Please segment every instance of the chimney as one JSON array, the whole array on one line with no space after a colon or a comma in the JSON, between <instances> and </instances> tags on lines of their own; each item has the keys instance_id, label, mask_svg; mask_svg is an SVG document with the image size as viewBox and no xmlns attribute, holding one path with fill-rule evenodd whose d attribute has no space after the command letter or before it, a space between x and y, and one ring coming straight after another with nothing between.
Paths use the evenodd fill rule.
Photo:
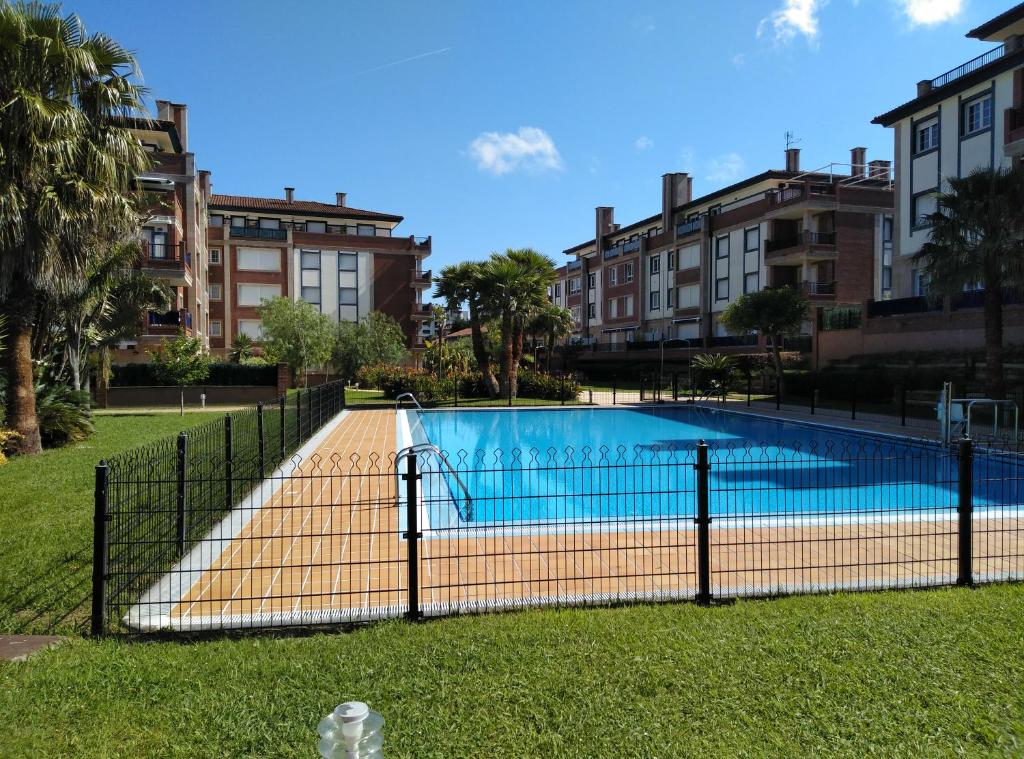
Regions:
<instances>
[{"instance_id":1,"label":"chimney","mask_svg":"<svg viewBox=\"0 0 1024 759\"><path fill-rule=\"evenodd\" d=\"M597 207L595 210L595 218L596 222L595 237L597 241L599 250L601 246L601 238L613 231L614 225L614 207Z\"/></svg>"},{"instance_id":2,"label":"chimney","mask_svg":"<svg viewBox=\"0 0 1024 759\"><path fill-rule=\"evenodd\" d=\"M786 159L785 168L786 171L796 173L800 171L800 148L787 148L785 152Z\"/></svg>"},{"instance_id":3,"label":"chimney","mask_svg":"<svg viewBox=\"0 0 1024 759\"><path fill-rule=\"evenodd\" d=\"M856 147L851 149L851 177L861 177L865 176L866 166L866 148L862 147Z\"/></svg>"},{"instance_id":4,"label":"chimney","mask_svg":"<svg viewBox=\"0 0 1024 759\"><path fill-rule=\"evenodd\" d=\"M672 225L672 215L675 208L690 202L692 198L692 178L685 172L663 174L662 191L662 214L661 225L664 230L670 229Z\"/></svg>"},{"instance_id":5,"label":"chimney","mask_svg":"<svg viewBox=\"0 0 1024 759\"><path fill-rule=\"evenodd\" d=\"M922 80L917 83L917 97L919 98L924 96L931 92L932 88L932 80Z\"/></svg>"},{"instance_id":6,"label":"chimney","mask_svg":"<svg viewBox=\"0 0 1024 759\"><path fill-rule=\"evenodd\" d=\"M346 200L347 194L343 192L336 192L336 205L342 207L346 205Z\"/></svg>"},{"instance_id":7,"label":"chimney","mask_svg":"<svg viewBox=\"0 0 1024 759\"><path fill-rule=\"evenodd\" d=\"M290 204L294 202L294 187L286 187L284 188L286 203Z\"/></svg>"},{"instance_id":8,"label":"chimney","mask_svg":"<svg viewBox=\"0 0 1024 759\"><path fill-rule=\"evenodd\" d=\"M887 160L876 159L869 162L869 174L870 178L874 179L889 180L891 163Z\"/></svg>"},{"instance_id":9,"label":"chimney","mask_svg":"<svg viewBox=\"0 0 1024 759\"><path fill-rule=\"evenodd\" d=\"M188 134L187 105L183 104L175 103L165 100L157 100L157 119L165 121L170 121L174 123L184 153L188 151Z\"/></svg>"}]
</instances>

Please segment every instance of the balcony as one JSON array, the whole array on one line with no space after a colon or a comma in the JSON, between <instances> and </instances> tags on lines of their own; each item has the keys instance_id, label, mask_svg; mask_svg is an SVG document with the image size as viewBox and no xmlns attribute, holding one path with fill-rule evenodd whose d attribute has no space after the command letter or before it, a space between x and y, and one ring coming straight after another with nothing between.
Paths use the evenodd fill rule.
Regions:
<instances>
[{"instance_id":1,"label":"balcony","mask_svg":"<svg viewBox=\"0 0 1024 759\"><path fill-rule=\"evenodd\" d=\"M412 286L417 287L430 288L432 281L432 270L424 271L414 271L412 278Z\"/></svg>"},{"instance_id":2,"label":"balcony","mask_svg":"<svg viewBox=\"0 0 1024 759\"><path fill-rule=\"evenodd\" d=\"M605 248L603 252L603 260L608 260L620 256L622 253L622 245L618 245L609 248Z\"/></svg>"},{"instance_id":3,"label":"balcony","mask_svg":"<svg viewBox=\"0 0 1024 759\"><path fill-rule=\"evenodd\" d=\"M673 241L671 230L670 230L657 234L647 236L647 250L655 250L669 244Z\"/></svg>"},{"instance_id":4,"label":"balcony","mask_svg":"<svg viewBox=\"0 0 1024 759\"><path fill-rule=\"evenodd\" d=\"M703 221L702 216L694 219L680 223L676 228L676 233L677 237L682 237L700 231L702 227Z\"/></svg>"},{"instance_id":5,"label":"balcony","mask_svg":"<svg viewBox=\"0 0 1024 759\"><path fill-rule=\"evenodd\" d=\"M230 237L235 238L257 239L264 240L287 240L287 230L283 229L268 229L256 227L246 227L230 226Z\"/></svg>"},{"instance_id":6,"label":"balcony","mask_svg":"<svg viewBox=\"0 0 1024 759\"><path fill-rule=\"evenodd\" d=\"M622 246L623 255L627 255L636 252L640 251L640 239L635 240L627 241Z\"/></svg>"},{"instance_id":7,"label":"balcony","mask_svg":"<svg viewBox=\"0 0 1024 759\"><path fill-rule=\"evenodd\" d=\"M420 320L430 320L433 316L432 305L428 303L417 303L413 302L411 309L411 314L413 319Z\"/></svg>"},{"instance_id":8,"label":"balcony","mask_svg":"<svg viewBox=\"0 0 1024 759\"><path fill-rule=\"evenodd\" d=\"M159 243L155 244L149 241L142 241L143 252L140 264L142 269L152 277L162 279L177 285L191 285L192 279L192 265L191 254L185 247L184 242L174 243Z\"/></svg>"},{"instance_id":9,"label":"balcony","mask_svg":"<svg viewBox=\"0 0 1024 759\"><path fill-rule=\"evenodd\" d=\"M911 297L877 301L871 300L867 301L867 318L885 317L941 311L943 307L942 299L930 299L924 296Z\"/></svg>"},{"instance_id":10,"label":"balcony","mask_svg":"<svg viewBox=\"0 0 1024 759\"><path fill-rule=\"evenodd\" d=\"M185 155L183 154L160 152L155 152L148 154L152 162L152 168L146 173L155 174L164 174L185 175Z\"/></svg>"},{"instance_id":11,"label":"balcony","mask_svg":"<svg viewBox=\"0 0 1024 759\"><path fill-rule=\"evenodd\" d=\"M192 331L192 314L184 309L161 312L148 312L147 327L147 333L153 335L176 335L180 330L190 335Z\"/></svg>"},{"instance_id":12,"label":"balcony","mask_svg":"<svg viewBox=\"0 0 1024 759\"><path fill-rule=\"evenodd\" d=\"M803 293L810 298L834 298L836 294L836 284L834 281L830 282L812 281L804 281L801 288Z\"/></svg>"},{"instance_id":13,"label":"balcony","mask_svg":"<svg viewBox=\"0 0 1024 759\"><path fill-rule=\"evenodd\" d=\"M933 90L942 87L1003 57L1005 50L1005 46L1001 45L945 73L931 80L929 87Z\"/></svg>"},{"instance_id":14,"label":"balcony","mask_svg":"<svg viewBox=\"0 0 1024 759\"><path fill-rule=\"evenodd\" d=\"M816 232L804 231L791 236L766 240L765 245L766 256L783 251L812 246L835 246L835 232Z\"/></svg>"}]
</instances>

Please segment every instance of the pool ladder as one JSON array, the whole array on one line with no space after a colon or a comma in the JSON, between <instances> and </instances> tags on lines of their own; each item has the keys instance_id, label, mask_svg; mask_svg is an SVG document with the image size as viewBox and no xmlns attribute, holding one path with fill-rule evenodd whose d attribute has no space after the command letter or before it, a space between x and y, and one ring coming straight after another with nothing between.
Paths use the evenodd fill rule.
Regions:
<instances>
[{"instance_id":1,"label":"pool ladder","mask_svg":"<svg viewBox=\"0 0 1024 759\"><path fill-rule=\"evenodd\" d=\"M411 399L417 408L421 411L423 411L423 408L413 393L407 392L399 395L396 399L396 406L395 404L396 412L400 408L402 400L405 399Z\"/></svg>"},{"instance_id":2,"label":"pool ladder","mask_svg":"<svg viewBox=\"0 0 1024 759\"><path fill-rule=\"evenodd\" d=\"M464 520L469 521L472 517L472 497L468 489L457 471L450 463L439 448L431 443L422 443L409 446L398 452L395 459L396 495L400 492L398 481L400 471L399 462L410 454L423 453L433 453L440 463L455 480L458 484L463 494L465 501ZM455 501L454 493L452 495Z\"/></svg>"}]
</instances>

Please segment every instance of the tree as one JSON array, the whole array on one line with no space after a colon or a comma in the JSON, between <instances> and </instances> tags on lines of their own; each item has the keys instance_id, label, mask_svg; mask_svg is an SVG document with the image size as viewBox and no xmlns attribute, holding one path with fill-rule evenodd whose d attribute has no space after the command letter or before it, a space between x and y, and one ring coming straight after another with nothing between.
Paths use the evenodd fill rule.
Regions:
<instances>
[{"instance_id":1,"label":"tree","mask_svg":"<svg viewBox=\"0 0 1024 759\"><path fill-rule=\"evenodd\" d=\"M533 335L543 335L545 340L547 370L550 371L551 357L557 340L570 336L575 328L575 324L570 310L558 306L552 303L548 303L533 316L528 328Z\"/></svg>"},{"instance_id":2,"label":"tree","mask_svg":"<svg viewBox=\"0 0 1024 759\"><path fill-rule=\"evenodd\" d=\"M299 377L306 383L305 373L307 368L325 366L329 362L335 338L334 325L330 318L305 301L294 301L287 297L275 297L269 300L264 300L258 311L262 324L263 335L261 341L265 353L269 360L287 364L292 372L293 381L297 384Z\"/></svg>"},{"instance_id":3,"label":"tree","mask_svg":"<svg viewBox=\"0 0 1024 759\"><path fill-rule=\"evenodd\" d=\"M803 322L808 318L809 302L801 292L789 286L758 291L742 295L725 309L720 318L722 324L733 334L759 333L766 338L766 348L771 356L780 394L784 393L784 372L781 358L782 336L799 334Z\"/></svg>"},{"instance_id":4,"label":"tree","mask_svg":"<svg viewBox=\"0 0 1024 759\"><path fill-rule=\"evenodd\" d=\"M203 382L209 375L210 357L204 352L201 340L197 337L190 337L179 331L178 336L171 340L162 340L158 350L148 352L154 368L154 374L159 381L169 385L178 385L180 390L180 407L182 416L184 412L184 386Z\"/></svg>"},{"instance_id":5,"label":"tree","mask_svg":"<svg viewBox=\"0 0 1024 759\"><path fill-rule=\"evenodd\" d=\"M4 359L8 388L6 403L8 424L21 434L20 452L33 453L42 450L33 387L32 335L42 277L61 278L80 276L89 254L88 246L80 245L96 222L135 215L134 181L150 163L139 141L116 120L118 116L142 112L142 90L133 80L139 74L135 58L105 34L87 34L78 17L61 17L58 5L1 3L0 8L0 184L0 312L7 314L9 331Z\"/></svg>"},{"instance_id":6,"label":"tree","mask_svg":"<svg viewBox=\"0 0 1024 759\"><path fill-rule=\"evenodd\" d=\"M693 374L695 383L705 397L719 394L724 402L736 364L731 357L715 353L717 354L700 354L693 359Z\"/></svg>"},{"instance_id":7,"label":"tree","mask_svg":"<svg viewBox=\"0 0 1024 759\"><path fill-rule=\"evenodd\" d=\"M231 361L240 364L249 359L255 356L254 342L250 336L244 333L239 333L233 339L229 356Z\"/></svg>"},{"instance_id":8,"label":"tree","mask_svg":"<svg viewBox=\"0 0 1024 759\"><path fill-rule=\"evenodd\" d=\"M947 177L948 191L938 194L936 212L927 217L930 224L929 241L924 244L915 259L921 262L930 287L951 297L967 288L983 287L983 309L986 361L986 393L990 398L1003 399L1005 392L1003 365L1003 290L1008 287L1020 287L1024 282L1024 167L1012 169L977 169L965 177Z\"/></svg>"},{"instance_id":9,"label":"tree","mask_svg":"<svg viewBox=\"0 0 1024 759\"><path fill-rule=\"evenodd\" d=\"M486 300L483 284L483 265L477 262L464 262L444 267L436 281L434 297L445 299L448 311L458 311L464 303L468 306L473 354L489 396L493 398L499 396L499 386L491 365L491 354L488 350L484 339L482 327L494 314Z\"/></svg>"},{"instance_id":10,"label":"tree","mask_svg":"<svg viewBox=\"0 0 1024 759\"><path fill-rule=\"evenodd\" d=\"M551 259L531 249L510 249L502 254L494 253L483 266L479 286L482 298L486 298L498 315L501 339L500 364L500 387L502 395L508 394L515 398L517 391L518 367L523 351L523 339L527 323L547 304L547 289L557 276Z\"/></svg>"},{"instance_id":11,"label":"tree","mask_svg":"<svg viewBox=\"0 0 1024 759\"><path fill-rule=\"evenodd\" d=\"M353 378L361 367L375 365L400 365L407 357L406 336L398 322L392 317L381 312L371 312L360 322L342 322L337 325L331 356L331 363L337 371L347 378Z\"/></svg>"}]
</instances>

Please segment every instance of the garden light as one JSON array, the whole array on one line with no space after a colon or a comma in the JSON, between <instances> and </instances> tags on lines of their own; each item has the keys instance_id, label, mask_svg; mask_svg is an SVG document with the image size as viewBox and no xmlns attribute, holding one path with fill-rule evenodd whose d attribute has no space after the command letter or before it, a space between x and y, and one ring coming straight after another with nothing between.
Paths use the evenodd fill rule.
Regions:
<instances>
[{"instance_id":1,"label":"garden light","mask_svg":"<svg viewBox=\"0 0 1024 759\"><path fill-rule=\"evenodd\" d=\"M318 748L320 755L326 759L374 759L382 756L383 737L381 731L385 722L380 714L369 709L365 703L353 701L344 703L338 706L319 723L318 730L320 737Z\"/></svg>"}]
</instances>

